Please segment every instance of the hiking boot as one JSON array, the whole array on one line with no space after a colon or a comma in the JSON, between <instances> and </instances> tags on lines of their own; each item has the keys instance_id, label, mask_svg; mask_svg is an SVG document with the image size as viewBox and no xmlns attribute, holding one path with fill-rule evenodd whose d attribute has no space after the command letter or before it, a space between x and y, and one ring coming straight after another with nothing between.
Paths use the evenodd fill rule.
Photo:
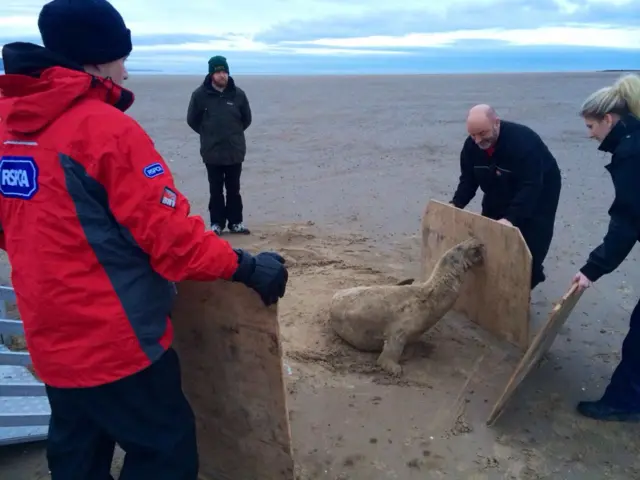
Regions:
<instances>
[{"instance_id":1,"label":"hiking boot","mask_svg":"<svg viewBox=\"0 0 640 480\"><path fill-rule=\"evenodd\" d=\"M244 235L250 234L250 230L241 223L237 223L239 224L229 224L228 228L231 233L238 234L246 234Z\"/></svg>"},{"instance_id":2,"label":"hiking boot","mask_svg":"<svg viewBox=\"0 0 640 480\"><path fill-rule=\"evenodd\" d=\"M211 227L212 231L218 235L221 235L222 229L220 225L215 223L211 225Z\"/></svg>"},{"instance_id":3,"label":"hiking boot","mask_svg":"<svg viewBox=\"0 0 640 480\"><path fill-rule=\"evenodd\" d=\"M633 410L615 407L607 404L600 400L596 401L583 401L578 403L577 407L577 411L582 415L589 418L602 421L611 421L635 423L640 422L640 410Z\"/></svg>"}]
</instances>

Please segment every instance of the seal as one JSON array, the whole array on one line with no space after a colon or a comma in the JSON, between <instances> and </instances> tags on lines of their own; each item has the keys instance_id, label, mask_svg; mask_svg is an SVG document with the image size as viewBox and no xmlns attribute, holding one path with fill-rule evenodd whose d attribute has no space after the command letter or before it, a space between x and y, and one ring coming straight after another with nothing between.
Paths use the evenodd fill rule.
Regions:
<instances>
[{"instance_id":1,"label":"seal","mask_svg":"<svg viewBox=\"0 0 640 480\"><path fill-rule=\"evenodd\" d=\"M477 265L483 265L485 252L484 244L472 237L452 247L441 256L428 279L422 283L404 283L393 285L361 286L340 290L333 295L329 309L331 326L337 335L353 347L362 351L381 352L376 363L388 373L396 376L403 373L399 361L406 345L417 341L421 335L431 328L454 306L467 272Z\"/></svg>"}]
</instances>

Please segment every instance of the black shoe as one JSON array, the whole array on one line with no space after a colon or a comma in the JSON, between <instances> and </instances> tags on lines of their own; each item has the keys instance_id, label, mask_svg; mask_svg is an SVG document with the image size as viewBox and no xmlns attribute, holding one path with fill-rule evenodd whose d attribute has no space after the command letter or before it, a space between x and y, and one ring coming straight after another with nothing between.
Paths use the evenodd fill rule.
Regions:
<instances>
[{"instance_id":1,"label":"black shoe","mask_svg":"<svg viewBox=\"0 0 640 480\"><path fill-rule=\"evenodd\" d=\"M633 422L633 423L640 422L640 410L631 410L619 408L608 405L601 400L597 401L583 401L578 403L577 407L577 411L582 415L589 418L602 421Z\"/></svg>"}]
</instances>

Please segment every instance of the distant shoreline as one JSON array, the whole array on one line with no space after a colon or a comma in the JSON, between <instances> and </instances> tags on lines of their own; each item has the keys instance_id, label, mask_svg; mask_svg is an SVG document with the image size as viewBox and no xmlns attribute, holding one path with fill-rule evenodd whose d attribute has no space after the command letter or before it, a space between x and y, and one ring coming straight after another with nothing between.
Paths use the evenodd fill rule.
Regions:
<instances>
[{"instance_id":1,"label":"distant shoreline","mask_svg":"<svg viewBox=\"0 0 640 480\"><path fill-rule=\"evenodd\" d=\"M152 69L128 69L129 72L134 73L163 73L162 70ZM4 74L5 73L3 69L1 67L0 69L0 74Z\"/></svg>"},{"instance_id":2,"label":"distant shoreline","mask_svg":"<svg viewBox=\"0 0 640 480\"><path fill-rule=\"evenodd\" d=\"M596 72L603 72L608 73L610 72L617 73L615 72L620 73L624 72L627 73L640 73L640 70L636 70L632 69L628 70L607 69L605 70L599 70Z\"/></svg>"},{"instance_id":3,"label":"distant shoreline","mask_svg":"<svg viewBox=\"0 0 640 480\"><path fill-rule=\"evenodd\" d=\"M369 77L374 76L448 76L497 75L551 75L574 74L605 73L640 73L640 69L603 69L599 70L577 70L555 71L530 71L474 72L431 72L409 73L386 73L382 72L370 73L365 72L359 73L293 73L289 72L273 73L264 72L244 73L237 73L236 76L292 76L305 77L328 76L365 76ZM203 76L207 72L196 72L192 73L184 72L169 72L156 69L128 69L129 73L138 75L195 76ZM0 68L0 74L5 74L4 70Z\"/></svg>"}]
</instances>

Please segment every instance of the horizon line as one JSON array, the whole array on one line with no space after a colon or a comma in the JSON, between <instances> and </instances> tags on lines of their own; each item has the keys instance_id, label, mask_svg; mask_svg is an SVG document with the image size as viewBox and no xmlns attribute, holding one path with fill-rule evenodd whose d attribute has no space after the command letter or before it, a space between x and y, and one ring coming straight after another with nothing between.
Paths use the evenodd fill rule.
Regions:
<instances>
[{"instance_id":1,"label":"horizon line","mask_svg":"<svg viewBox=\"0 0 640 480\"><path fill-rule=\"evenodd\" d=\"M232 77L251 76L307 76L311 77L316 76L420 76L453 76L476 75L547 75L570 74L577 73L581 74L596 73L640 73L640 69L576 69L574 70L523 70L513 71L509 70L499 71L477 71L461 72L457 71L427 72L386 73L378 71L371 73L364 72L360 73L341 73L337 72L329 73L298 73L292 72L270 73L262 72L233 74ZM156 76L156 75L179 76L206 76L208 72L199 73L175 72L167 71L156 69L146 69L128 68L128 72L133 73L137 76L144 75ZM4 69L0 68L0 74L5 74Z\"/></svg>"}]
</instances>

